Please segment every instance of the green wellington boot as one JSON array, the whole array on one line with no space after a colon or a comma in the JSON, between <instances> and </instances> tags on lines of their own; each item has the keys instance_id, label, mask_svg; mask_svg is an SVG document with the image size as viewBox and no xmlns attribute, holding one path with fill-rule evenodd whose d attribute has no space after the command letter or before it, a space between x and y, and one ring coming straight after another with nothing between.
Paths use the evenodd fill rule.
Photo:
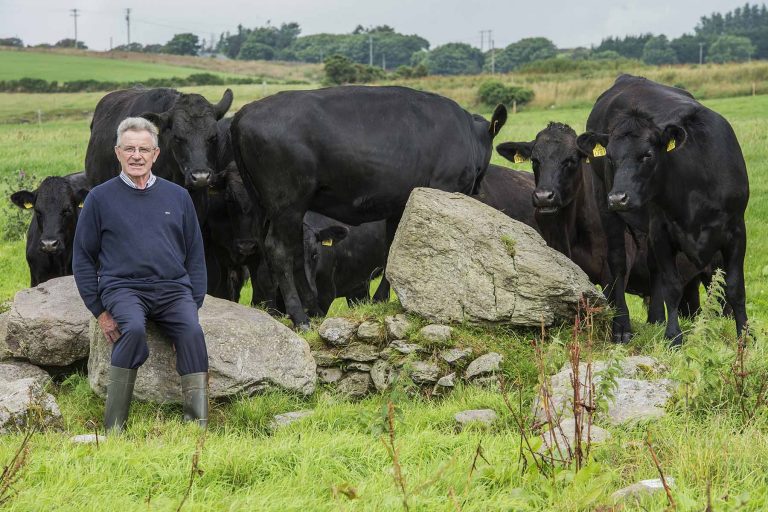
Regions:
<instances>
[{"instance_id":1,"label":"green wellington boot","mask_svg":"<svg viewBox=\"0 0 768 512\"><path fill-rule=\"evenodd\" d=\"M181 380L183 397L183 418L185 422L196 421L199 426L203 428L207 428L208 418L208 372L199 372L180 376Z\"/></svg>"},{"instance_id":2,"label":"green wellington boot","mask_svg":"<svg viewBox=\"0 0 768 512\"><path fill-rule=\"evenodd\" d=\"M137 373L137 369L128 369L110 366L109 371L109 380L107 388L107 395L104 424L106 432L121 432L125 426L128 416Z\"/></svg>"}]
</instances>

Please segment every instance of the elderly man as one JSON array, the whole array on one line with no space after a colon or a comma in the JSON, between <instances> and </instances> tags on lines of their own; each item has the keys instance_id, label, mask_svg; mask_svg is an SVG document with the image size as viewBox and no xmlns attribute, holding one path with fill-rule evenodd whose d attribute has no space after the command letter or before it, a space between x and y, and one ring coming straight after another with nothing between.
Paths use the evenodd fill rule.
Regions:
<instances>
[{"instance_id":1,"label":"elderly man","mask_svg":"<svg viewBox=\"0 0 768 512\"><path fill-rule=\"evenodd\" d=\"M127 118L118 125L115 152L122 168L120 175L92 189L83 206L76 230L73 255L73 271L79 292L85 304L96 318L108 341L113 343L105 415L106 431L121 431L126 423L138 367L144 363L149 355L146 339L146 319L152 319L171 340L176 350L177 369L182 381L184 419L206 427L208 409L207 392L208 360L204 337L198 318L198 309L202 306L206 289L206 271L201 233L192 201L186 189L152 174L151 169L159 154L157 128L145 118Z\"/></svg>"}]
</instances>

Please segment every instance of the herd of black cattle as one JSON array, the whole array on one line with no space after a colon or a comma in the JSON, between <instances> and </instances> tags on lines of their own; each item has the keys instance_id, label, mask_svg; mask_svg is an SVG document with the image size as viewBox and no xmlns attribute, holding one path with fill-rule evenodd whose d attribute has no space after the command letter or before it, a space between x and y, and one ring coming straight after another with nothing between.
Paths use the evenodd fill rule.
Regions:
<instances>
[{"instance_id":1,"label":"herd of black cattle","mask_svg":"<svg viewBox=\"0 0 768 512\"><path fill-rule=\"evenodd\" d=\"M230 89L215 106L201 96L168 89L137 88L110 93L97 103L83 173L46 178L35 191L17 191L10 199L21 208L35 208L26 243L32 286L57 276L71 274L72 241L79 207L88 189L120 173L114 149L117 124L128 116L143 116L158 126L161 152L152 172L186 187L192 195L204 237L210 295L237 301L246 278L251 277L254 303L287 313L297 327L308 327L310 315L325 315L336 296L352 301L369 299L369 282L385 265L389 248L409 194L417 186L469 194L538 230L549 245L575 261L595 284L600 284L616 311L612 326L612 341L626 343L632 336L625 291L648 298L648 322L667 323L665 335L675 344L683 342L677 314L694 315L699 307L699 285L708 283L716 266L726 271L726 296L740 336L747 323L743 266L746 248L745 212L749 191L745 161L731 125L720 115L701 105L688 92L624 74L598 98L581 136L565 124L549 123L531 142L503 142L497 152L515 163L531 160L534 174L490 165L493 140L507 120L506 109L499 105L490 120L469 113L445 97L400 87L345 87L280 93L248 104L232 117L225 118L233 99ZM391 290L384 277L373 298L387 301Z\"/></svg>"}]
</instances>

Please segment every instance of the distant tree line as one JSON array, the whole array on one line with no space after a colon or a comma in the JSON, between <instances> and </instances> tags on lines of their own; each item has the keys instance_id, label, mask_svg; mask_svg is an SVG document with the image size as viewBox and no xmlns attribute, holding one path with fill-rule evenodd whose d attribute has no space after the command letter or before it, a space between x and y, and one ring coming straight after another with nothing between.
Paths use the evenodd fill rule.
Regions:
<instances>
[{"instance_id":1,"label":"distant tree line","mask_svg":"<svg viewBox=\"0 0 768 512\"><path fill-rule=\"evenodd\" d=\"M359 25L349 34L318 34L302 36L299 24L294 22L250 28L239 25L234 33L224 32L205 49L197 35L190 33L177 34L165 44L142 45L138 43L116 47L115 50L138 52L159 52L183 55L222 54L232 59L249 60L274 60L324 63L331 68L326 80L331 83L350 83L370 81L381 77L385 71L404 77L418 77L426 73L439 75L472 74L493 71L504 73L517 70L563 70L612 65L606 61L620 62L631 59L654 65L683 63L744 61L750 59L768 59L768 9L764 6L747 4L724 14L718 13L702 17L692 33L670 40L664 35L645 34L605 38L596 47L559 50L552 41L543 37L525 38L497 50L484 52L466 43L449 43L430 49L430 42L417 35L401 34L388 25L365 28ZM0 46L23 47L23 42L17 38L0 39ZM56 42L55 47L73 47L75 42L70 38ZM79 41L78 48L86 48Z\"/></svg>"}]
</instances>

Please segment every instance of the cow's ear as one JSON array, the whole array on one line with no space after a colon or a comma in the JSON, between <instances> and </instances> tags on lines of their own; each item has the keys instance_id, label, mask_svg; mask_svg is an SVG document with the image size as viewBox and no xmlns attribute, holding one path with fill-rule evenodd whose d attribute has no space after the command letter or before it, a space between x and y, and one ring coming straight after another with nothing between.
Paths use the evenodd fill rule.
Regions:
<instances>
[{"instance_id":1,"label":"cow's ear","mask_svg":"<svg viewBox=\"0 0 768 512\"><path fill-rule=\"evenodd\" d=\"M224 117L224 116L231 106L233 99L233 95L232 90L228 88L225 91L219 103L214 106L214 111L216 120L219 120Z\"/></svg>"},{"instance_id":2,"label":"cow's ear","mask_svg":"<svg viewBox=\"0 0 768 512\"><path fill-rule=\"evenodd\" d=\"M601 134L589 131L578 136L577 141L577 146L580 152L588 158L600 158L605 156L609 138L608 134Z\"/></svg>"},{"instance_id":3,"label":"cow's ear","mask_svg":"<svg viewBox=\"0 0 768 512\"><path fill-rule=\"evenodd\" d=\"M81 188L77 190L76 190L74 194L74 199L78 206L78 208L82 208L86 197L89 191L89 190L85 188Z\"/></svg>"},{"instance_id":4,"label":"cow's ear","mask_svg":"<svg viewBox=\"0 0 768 512\"><path fill-rule=\"evenodd\" d=\"M499 133L506 122L508 116L506 107L503 104L499 104L495 109L490 122L489 131L492 139Z\"/></svg>"},{"instance_id":5,"label":"cow's ear","mask_svg":"<svg viewBox=\"0 0 768 512\"><path fill-rule=\"evenodd\" d=\"M17 206L22 209L31 209L34 207L35 199L35 193L26 190L22 190L11 194L10 198L13 203Z\"/></svg>"},{"instance_id":6,"label":"cow's ear","mask_svg":"<svg viewBox=\"0 0 768 512\"><path fill-rule=\"evenodd\" d=\"M335 243L339 242L347 237L349 231L347 227L336 225L318 231L316 235L318 240L324 246L332 247Z\"/></svg>"},{"instance_id":7,"label":"cow's ear","mask_svg":"<svg viewBox=\"0 0 768 512\"><path fill-rule=\"evenodd\" d=\"M505 158L517 164L526 162L530 159L535 141L529 142L507 142L499 144L496 149L499 154Z\"/></svg>"},{"instance_id":8,"label":"cow's ear","mask_svg":"<svg viewBox=\"0 0 768 512\"><path fill-rule=\"evenodd\" d=\"M687 132L682 126L671 124L665 127L662 133L662 141L666 151L670 152L680 148L684 145L687 139Z\"/></svg>"},{"instance_id":9,"label":"cow's ear","mask_svg":"<svg viewBox=\"0 0 768 512\"><path fill-rule=\"evenodd\" d=\"M148 120L154 124L157 128L159 132L161 132L166 129L170 128L170 115L166 112L162 113L146 112L139 116Z\"/></svg>"}]
</instances>

